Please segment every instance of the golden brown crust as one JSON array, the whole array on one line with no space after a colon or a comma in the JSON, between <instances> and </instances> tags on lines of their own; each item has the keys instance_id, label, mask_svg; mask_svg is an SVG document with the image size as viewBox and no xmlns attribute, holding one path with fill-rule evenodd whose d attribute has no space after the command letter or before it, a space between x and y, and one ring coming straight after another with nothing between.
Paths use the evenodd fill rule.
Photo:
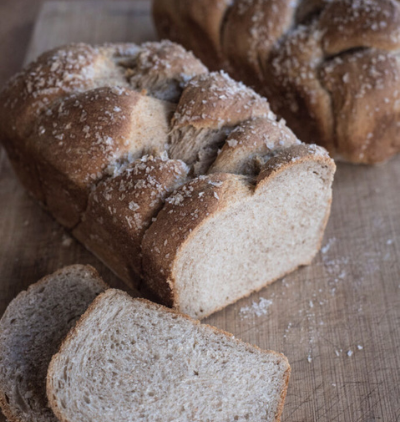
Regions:
<instances>
[{"instance_id":1,"label":"golden brown crust","mask_svg":"<svg viewBox=\"0 0 400 422\"><path fill-rule=\"evenodd\" d=\"M103 177L104 170L113 161L118 159L126 152L132 129L130 118L132 112L140 99L140 95L134 92L121 89L121 94L111 88L101 88L80 94L74 94L53 104L52 108L38 120L28 142L37 162L47 204L50 210L59 221L68 227L72 227L79 221L81 212L85 209L87 198L91 185Z\"/></svg>"},{"instance_id":2,"label":"golden brown crust","mask_svg":"<svg viewBox=\"0 0 400 422\"><path fill-rule=\"evenodd\" d=\"M263 64L267 59L272 48L280 37L292 26L295 9L293 5L293 0L236 0L233 5L227 16L226 21L222 29L223 37L223 51L229 61L230 66L234 71L235 76L252 86L261 87L264 80L263 71L262 73Z\"/></svg>"},{"instance_id":3,"label":"golden brown crust","mask_svg":"<svg viewBox=\"0 0 400 422\"><path fill-rule=\"evenodd\" d=\"M261 170L257 178L257 183L256 190L261 188L264 184L268 182L279 173L291 166L297 165L303 162L308 161L318 162L331 169L332 176L336 168L336 167L333 161L329 156L325 149L316 145L299 144L297 145L293 145L285 149L277 151L274 156L269 159Z\"/></svg>"},{"instance_id":4,"label":"golden brown crust","mask_svg":"<svg viewBox=\"0 0 400 422\"><path fill-rule=\"evenodd\" d=\"M221 48L221 26L225 15L230 5L231 0L198 0L194 2L182 0L155 0L153 3L153 11L155 25L158 32L162 38L171 39L185 45L185 38L190 37L189 43L196 52L196 56L212 70L219 70L224 62L224 57Z\"/></svg>"},{"instance_id":5,"label":"golden brown crust","mask_svg":"<svg viewBox=\"0 0 400 422\"><path fill-rule=\"evenodd\" d=\"M208 65L211 70L219 70L226 61L222 48L221 41L221 28L225 16L232 2L231 0L200 0L195 2L183 1L184 27L183 35L191 37L190 43L194 46L196 53L201 60ZM213 56L212 60L208 59Z\"/></svg>"},{"instance_id":6,"label":"golden brown crust","mask_svg":"<svg viewBox=\"0 0 400 422\"><path fill-rule=\"evenodd\" d=\"M194 165L194 175L204 174L215 159L217 155L218 148L224 141L230 131L241 122L251 118L260 117L274 117L265 98L261 97L252 90L241 83L234 81L225 73L215 72L198 76L192 79L184 90L172 121L171 142L170 154L174 158L183 160L190 165Z\"/></svg>"},{"instance_id":7,"label":"golden brown crust","mask_svg":"<svg viewBox=\"0 0 400 422\"><path fill-rule=\"evenodd\" d=\"M197 75L208 73L208 69L192 54L179 45L168 41L157 42L150 42L142 44L139 51L134 58L125 64L128 68L126 74L130 84L138 91L145 90L152 96L166 101L177 102L181 95L183 88L190 79Z\"/></svg>"},{"instance_id":8,"label":"golden brown crust","mask_svg":"<svg viewBox=\"0 0 400 422\"><path fill-rule=\"evenodd\" d=\"M138 157L153 146L163 148L168 130L168 108L166 108L163 129L159 116L155 116L155 124L160 126L153 139L148 139L148 129L143 126L143 115L151 110L145 108L149 101L158 102L134 91L123 88L100 88L79 94L74 94L53 104L52 108L38 120L29 141L37 163L48 208L61 223L70 228L79 223L80 215L86 207L87 198L92 185L102 179L107 173L113 171L112 166L118 166L118 162L127 156ZM164 105L160 102L160 109Z\"/></svg>"},{"instance_id":9,"label":"golden brown crust","mask_svg":"<svg viewBox=\"0 0 400 422\"><path fill-rule=\"evenodd\" d=\"M319 27L324 33L322 40L324 50L327 54L332 55L349 50L353 48L367 47L388 50L398 50L400 47L400 5L397 1L387 0L370 1L352 0L337 0L327 4L321 15L319 22Z\"/></svg>"},{"instance_id":10,"label":"golden brown crust","mask_svg":"<svg viewBox=\"0 0 400 422\"><path fill-rule=\"evenodd\" d=\"M150 225L162 206L166 196L185 180L188 169L183 162L146 156L128 166L122 173L99 184L89 196L88 207L81 222L73 232L76 237L101 259L112 267L118 269L118 275L129 284L134 280L139 280L141 273L141 243L145 232Z\"/></svg>"},{"instance_id":11,"label":"golden brown crust","mask_svg":"<svg viewBox=\"0 0 400 422\"><path fill-rule=\"evenodd\" d=\"M6 149L18 176L22 182L36 198L43 202L44 198L41 188L38 172L30 157L30 150L26 142L27 138L31 131L35 120L40 114L53 101L72 92L88 89L92 81L88 79L82 80L81 76L82 72L92 73L100 59L95 49L85 44L78 44L59 48L45 53L12 78L0 92L0 140Z\"/></svg>"},{"instance_id":12,"label":"golden brown crust","mask_svg":"<svg viewBox=\"0 0 400 422\"><path fill-rule=\"evenodd\" d=\"M272 53L269 62L268 70L271 83L269 87L269 96L273 109L287 121L289 126L300 139L312 143L317 143L327 148L330 152L334 152L334 120L331 105L331 98L321 83L319 77L319 69L323 61L324 54L320 46L321 32L317 30L316 25L313 23L306 26L300 26L285 37Z\"/></svg>"},{"instance_id":13,"label":"golden brown crust","mask_svg":"<svg viewBox=\"0 0 400 422\"><path fill-rule=\"evenodd\" d=\"M330 0L303 0L298 3L296 15L296 21L301 24L308 20L312 19L316 14L319 14Z\"/></svg>"},{"instance_id":14,"label":"golden brown crust","mask_svg":"<svg viewBox=\"0 0 400 422\"><path fill-rule=\"evenodd\" d=\"M207 324L203 324L199 321L194 319L187 315L166 307L149 301L145 299L137 298L133 298L125 292L114 289L108 289L107 291L99 295L92 303L76 324L70 331L63 341L57 354L54 355L50 363L47 375L47 394L50 406L57 418L62 422L71 422L64 418L62 412L60 412L55 399L52 393L53 388L51 380L54 374L54 366L59 356L64 350L68 343L74 339L82 325L96 307L98 302L102 301L104 297L117 294L127 296L132 302L139 301L146 304L150 307L155 308L164 312L176 315L181 318L190 321L194 326L201 325L206 327L216 334L227 337L237 345L244 347L249 350L256 350L258 353L271 354L282 360L286 364L287 368L284 375L284 380L283 387L281 392L280 401L275 417L276 422L280 422L280 417L282 413L290 376L291 370L288 360L284 354L269 350L265 350L245 342L237 338L230 333Z\"/></svg>"},{"instance_id":15,"label":"golden brown crust","mask_svg":"<svg viewBox=\"0 0 400 422\"><path fill-rule=\"evenodd\" d=\"M218 129L225 126L234 126L240 122L253 117L268 117L270 110L267 100L257 94L251 89L240 83L233 80L226 74L222 72L213 72L208 74L195 77L189 82L182 95L172 122L173 129L178 129L190 125L198 129L205 128Z\"/></svg>"},{"instance_id":16,"label":"golden brown crust","mask_svg":"<svg viewBox=\"0 0 400 422\"><path fill-rule=\"evenodd\" d=\"M154 22L157 31L161 39L168 39L183 45L183 34L185 34L183 30L183 21L182 16L183 0L157 0L152 2L152 11L154 18Z\"/></svg>"},{"instance_id":17,"label":"golden brown crust","mask_svg":"<svg viewBox=\"0 0 400 422\"><path fill-rule=\"evenodd\" d=\"M235 128L228 137L221 151L208 172L209 173L224 172L229 173L249 175L254 175L259 172L259 169L265 157L281 149L300 143L293 133L287 127L281 119L279 122L270 119L256 118L258 119L247 120Z\"/></svg>"},{"instance_id":18,"label":"golden brown crust","mask_svg":"<svg viewBox=\"0 0 400 422\"><path fill-rule=\"evenodd\" d=\"M400 93L398 89L400 77L400 58L389 53L373 50L365 50L334 59L323 67L321 75L324 84L331 95L333 108L336 119L336 149L340 154L342 159L356 163L366 163L371 164L384 161L400 151L400 128L398 124L400 117Z\"/></svg>"}]
</instances>

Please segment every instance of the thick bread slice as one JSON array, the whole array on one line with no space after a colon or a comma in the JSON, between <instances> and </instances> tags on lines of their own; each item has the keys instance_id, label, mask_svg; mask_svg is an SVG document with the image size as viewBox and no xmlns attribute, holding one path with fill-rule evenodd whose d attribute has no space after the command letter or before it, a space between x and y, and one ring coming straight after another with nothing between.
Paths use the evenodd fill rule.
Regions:
<instances>
[{"instance_id":1,"label":"thick bread slice","mask_svg":"<svg viewBox=\"0 0 400 422\"><path fill-rule=\"evenodd\" d=\"M28 290L20 293L9 305L0 322L0 404L5 415L11 422L57 422L56 418L51 410L47 405L46 388L46 374L51 358L57 351L63 338L99 293L103 292L107 287L98 274L91 266L73 265L62 269L32 285Z\"/></svg>"},{"instance_id":2,"label":"thick bread slice","mask_svg":"<svg viewBox=\"0 0 400 422\"><path fill-rule=\"evenodd\" d=\"M331 187L335 166L323 148L303 144L293 146L278 152L265 163L257 179L233 174L217 173L200 177L185 185L169 198L166 205L146 233L142 245L144 275L149 288L153 290L161 302L197 318L202 318L255 291L301 266L309 264L319 249L330 211Z\"/></svg>"},{"instance_id":3,"label":"thick bread slice","mask_svg":"<svg viewBox=\"0 0 400 422\"><path fill-rule=\"evenodd\" d=\"M150 422L197 421L229 422L234 421L279 421L282 410L290 373L290 366L283 355L270 351L263 351L236 339L231 335L150 302L131 298L127 294L117 290L109 290L96 299L74 329L69 333L58 354L54 356L49 367L47 382L47 392L50 404L55 414L61 422L146 421Z\"/></svg>"},{"instance_id":4,"label":"thick bread slice","mask_svg":"<svg viewBox=\"0 0 400 422\"><path fill-rule=\"evenodd\" d=\"M76 238L112 268L131 287L139 288L141 269L141 243L145 232L163 205L165 197L186 181L188 167L181 161L149 156L145 156L130 165L118 175L107 179L96 187L90 195L87 209L83 216L82 221L73 232Z\"/></svg>"}]
</instances>

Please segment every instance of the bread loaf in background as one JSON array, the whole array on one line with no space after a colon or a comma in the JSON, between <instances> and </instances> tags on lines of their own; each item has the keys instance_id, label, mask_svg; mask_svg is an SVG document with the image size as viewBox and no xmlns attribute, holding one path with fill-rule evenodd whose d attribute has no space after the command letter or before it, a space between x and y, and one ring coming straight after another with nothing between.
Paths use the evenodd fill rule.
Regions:
<instances>
[{"instance_id":1,"label":"bread loaf in background","mask_svg":"<svg viewBox=\"0 0 400 422\"><path fill-rule=\"evenodd\" d=\"M209 72L201 62L179 45L166 41L161 43L103 45L97 47L84 44L68 45L45 53L10 80L0 94L0 138L21 181L52 215L129 285L151 294L160 302L197 318L202 318L259 289L301 266L309 264L319 249L330 210L334 164L324 149L315 145L304 145L271 111L267 100L223 72Z\"/></svg>"},{"instance_id":2,"label":"bread loaf in background","mask_svg":"<svg viewBox=\"0 0 400 422\"><path fill-rule=\"evenodd\" d=\"M303 142L316 143L327 148L333 157L353 163L373 164L385 161L400 151L400 61L398 53L400 45L400 2L393 0L161 0L153 0L154 21L160 37L167 38L180 43L189 49L213 70L224 69L234 78L243 81L268 98L273 111L286 120L288 125Z\"/></svg>"}]
</instances>

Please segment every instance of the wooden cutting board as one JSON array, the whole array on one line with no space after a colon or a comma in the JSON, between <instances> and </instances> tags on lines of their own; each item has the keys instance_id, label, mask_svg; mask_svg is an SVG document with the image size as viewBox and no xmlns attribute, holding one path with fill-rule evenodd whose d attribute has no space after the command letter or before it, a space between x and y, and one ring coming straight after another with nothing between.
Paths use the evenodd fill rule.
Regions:
<instances>
[{"instance_id":1,"label":"wooden cutting board","mask_svg":"<svg viewBox=\"0 0 400 422\"><path fill-rule=\"evenodd\" d=\"M245 341L285 353L292 366L292 374L283 419L287 422L332 421L355 422L400 422L400 155L385 165L370 167L340 164L335 178L333 207L322 250L311 265L208 318L206 322L233 333ZM62 266L74 263L87 263L96 267L108 283L115 287L124 286L109 270L73 239L26 194L14 176L5 154L1 149L0 157L0 310L2 314L10 300L31 283ZM44 4L35 28L27 59L31 60L44 50L72 41L101 42L133 41L138 43L156 38L151 19L148 2L93 2L85 3L55 2Z\"/></svg>"}]
</instances>

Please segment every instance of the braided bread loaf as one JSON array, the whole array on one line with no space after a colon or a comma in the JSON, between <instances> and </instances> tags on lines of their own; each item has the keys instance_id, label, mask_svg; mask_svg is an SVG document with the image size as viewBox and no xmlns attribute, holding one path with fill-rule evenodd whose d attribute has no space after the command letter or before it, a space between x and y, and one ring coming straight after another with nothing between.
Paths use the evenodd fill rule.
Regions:
<instances>
[{"instance_id":1,"label":"braided bread loaf","mask_svg":"<svg viewBox=\"0 0 400 422\"><path fill-rule=\"evenodd\" d=\"M281 121L277 121L266 100L223 73L211 73L190 53L170 41L139 46L128 44L93 47L85 44L69 45L43 54L9 82L0 95L0 138L21 181L52 215L131 286L150 291L159 301L196 317L203 317L262 287L298 267L309 263L318 250L330 210L331 188L335 165L322 147L302 144Z\"/></svg>"},{"instance_id":2,"label":"braided bread loaf","mask_svg":"<svg viewBox=\"0 0 400 422\"><path fill-rule=\"evenodd\" d=\"M400 2L396 0L154 0L153 7L155 23L160 36L179 42L191 50L212 69L225 69L235 78L243 81L268 98L274 112L285 119L290 127L302 141L310 143L316 142L328 149L332 156L349 162L370 164L384 161L400 151L400 61L398 53L400 45Z\"/></svg>"}]
</instances>

